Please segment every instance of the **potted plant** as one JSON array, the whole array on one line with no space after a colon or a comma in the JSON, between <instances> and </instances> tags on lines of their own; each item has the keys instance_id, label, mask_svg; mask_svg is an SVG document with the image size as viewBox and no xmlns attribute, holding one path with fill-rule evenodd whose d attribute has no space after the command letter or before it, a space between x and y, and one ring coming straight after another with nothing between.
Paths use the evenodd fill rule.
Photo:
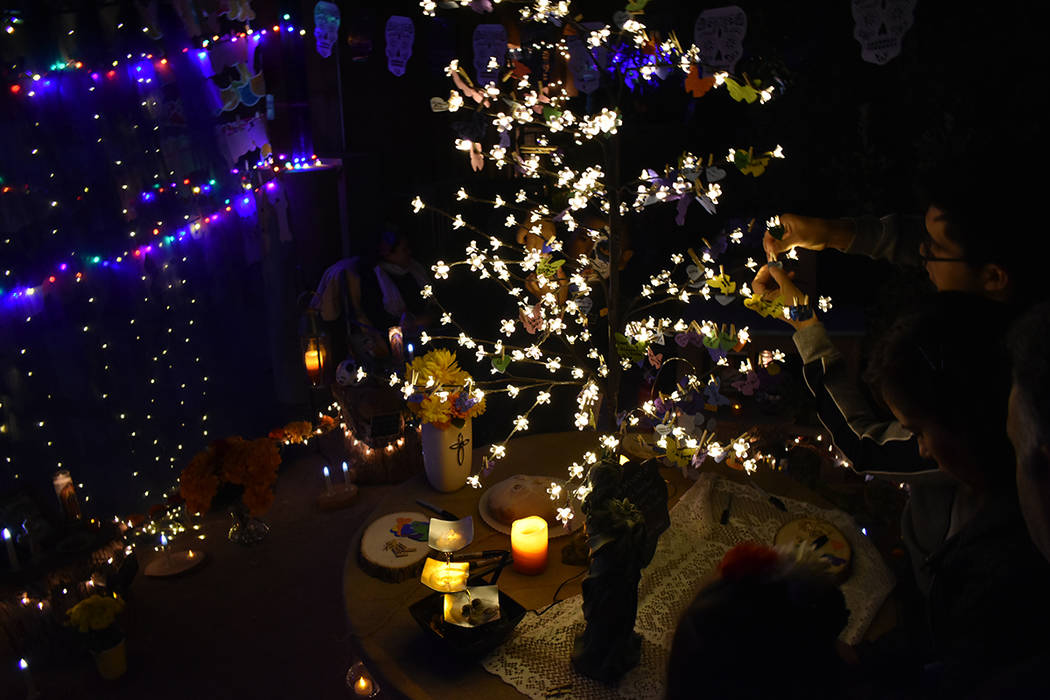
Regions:
<instances>
[{"instance_id":1,"label":"potted plant","mask_svg":"<svg viewBox=\"0 0 1050 700\"><path fill-rule=\"evenodd\" d=\"M471 419L485 412L485 401L483 391L473 387L473 380L467 372L459 368L454 354L445 349L435 349L416 359L406 367L406 377L411 386L411 393L407 395L409 409L422 421L421 439L427 480L435 489L445 492L455 491L465 485L471 472L472 427Z\"/></svg>"},{"instance_id":2,"label":"potted plant","mask_svg":"<svg viewBox=\"0 0 1050 700\"><path fill-rule=\"evenodd\" d=\"M121 677L127 670L125 640L124 635L117 622L117 617L124 609L124 601L115 593L110 596L95 594L79 602L68 611L69 624L76 627L86 639L86 643L94 658L98 671L103 678L110 680Z\"/></svg>"}]
</instances>

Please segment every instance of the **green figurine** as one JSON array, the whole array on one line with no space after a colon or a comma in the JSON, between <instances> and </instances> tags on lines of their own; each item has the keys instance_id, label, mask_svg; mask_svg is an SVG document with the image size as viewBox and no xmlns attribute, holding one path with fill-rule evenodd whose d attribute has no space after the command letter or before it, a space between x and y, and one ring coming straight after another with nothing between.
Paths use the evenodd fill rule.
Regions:
<instances>
[{"instance_id":1,"label":"green figurine","mask_svg":"<svg viewBox=\"0 0 1050 700\"><path fill-rule=\"evenodd\" d=\"M572 656L573 666L579 673L603 682L616 682L640 661L641 653L641 636L634 631L638 604L638 589L642 569L649 564L655 552L657 538L669 524L666 485L653 462L642 465L629 464L624 467L604 460L590 471L589 480L592 490L582 505L586 520L587 541L590 553L589 572L582 584L583 606L586 628L575 640Z\"/></svg>"}]
</instances>

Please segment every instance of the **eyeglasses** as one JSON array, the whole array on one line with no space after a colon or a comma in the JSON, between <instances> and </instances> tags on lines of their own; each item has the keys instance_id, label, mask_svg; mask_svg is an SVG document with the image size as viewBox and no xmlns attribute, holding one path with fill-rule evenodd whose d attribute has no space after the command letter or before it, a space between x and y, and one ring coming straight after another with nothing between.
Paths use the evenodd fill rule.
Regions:
<instances>
[{"instance_id":1,"label":"eyeglasses","mask_svg":"<svg viewBox=\"0 0 1050 700\"><path fill-rule=\"evenodd\" d=\"M970 262L966 257L940 257L929 255L928 251L932 242L928 237L922 240L919 245L919 258L922 264L925 265L931 262Z\"/></svg>"}]
</instances>

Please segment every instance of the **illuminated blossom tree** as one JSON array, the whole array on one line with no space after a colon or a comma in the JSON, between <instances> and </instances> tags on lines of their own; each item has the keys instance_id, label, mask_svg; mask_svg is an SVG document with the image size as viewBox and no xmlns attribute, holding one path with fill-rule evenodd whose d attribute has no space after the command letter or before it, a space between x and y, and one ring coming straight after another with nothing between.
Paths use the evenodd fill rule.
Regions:
<instances>
[{"instance_id":1,"label":"illuminated blossom tree","mask_svg":"<svg viewBox=\"0 0 1050 700\"><path fill-rule=\"evenodd\" d=\"M437 283L461 271L500 288L513 299L518 314L495 320L486 338L471 334L438 300L430 284L421 293L441 309L440 331L421 334L422 343L451 342L470 352L497 377L469 387L475 398L502 392L523 402L504 439L492 445L480 472L467 479L476 488L492 463L504 457L511 437L529 429L532 411L551 401L552 392L568 386L576 392L575 407L566 422L580 430L597 430L604 451L617 452L627 429L645 419L655 421L659 447L687 464L730 455L752 472L761 456L753 452L747 433L722 446L709 431L698 432L677 422L675 405L700 395L710 408L727 402L713 373L701 378L683 358L670 358L689 367L668 396L636 405L619 405L621 380L639 361L659 368L661 360L653 345L685 335L720 353L719 364L728 365L727 351L740 350L749 340L748 330L683 319L680 315L695 298L740 297L748 307L766 316L784 312L781 300L762 299L729 278L711 245L672 254L667 267L654 272L640 289L624 290L621 275L627 219L654 204L677 201L680 213L692 201L714 214L726 171L690 153L631 179L621 169L622 110L608 105L583 114L570 108L570 92L561 80L541 85L518 59L533 50L547 50L556 60L581 62L622 96L682 72L689 82L706 82L707 89L727 86L738 100L766 103L777 89L717 71L704 78L702 57L696 45L684 48L673 33L663 37L646 29L641 16L618 13L614 24L582 24L570 18L568 2L519 2L521 21L547 23L546 39L489 59L493 81L477 85L455 59L445 70L454 85L447 99L431 100L434 111L471 112L474 130L455 139L455 147L467 154L475 171L487 166L519 177L521 183L490 199L472 195L466 185L456 192L456 201L490 205L503 219L504 226L492 231L468 221L462 212L446 211L417 197L411 203L416 214L429 208L466 236L465 258L450 262L439 260L431 267ZM568 481L550 486L552 498L559 500L558 517L566 525L588 491L587 471L601 459L591 450L567 465ZM757 154L751 149L730 149L726 160L743 173L753 175L784 154L777 148ZM414 378L393 376L389 383L401 385L406 397L421 391ZM735 371L746 388L755 372L747 358ZM741 243L743 230L729 233L728 243ZM601 157L581 167L586 154L597 151ZM434 2L421 2L425 14L437 11ZM759 362L775 361L768 351ZM545 188L527 187L538 179Z\"/></svg>"}]
</instances>

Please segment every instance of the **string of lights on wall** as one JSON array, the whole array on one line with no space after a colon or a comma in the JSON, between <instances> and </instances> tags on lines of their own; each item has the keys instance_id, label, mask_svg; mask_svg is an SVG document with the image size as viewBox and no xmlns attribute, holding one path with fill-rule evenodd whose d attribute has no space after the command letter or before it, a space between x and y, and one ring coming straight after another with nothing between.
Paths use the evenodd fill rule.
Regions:
<instances>
[{"instance_id":1,"label":"string of lights on wall","mask_svg":"<svg viewBox=\"0 0 1050 700\"><path fill-rule=\"evenodd\" d=\"M215 179L198 180L178 176L174 171L154 172L152 184L142 190L134 201L145 209L167 195L190 199L192 206L176 225L142 215L141 219L152 222L145 231L136 226L129 231L128 238L148 238L149 243L106 255L91 252L78 255L74 252L49 266L47 274L37 283L27 283L25 276L9 268L0 272L0 308L32 312L34 307L2 302L31 300L66 275L81 275L94 266L108 267L135 258L199 233L202 229L236 208L254 207L241 190L251 190L251 173L261 168L278 172L285 170L306 170L329 167L314 155L289 157L282 154L275 160L271 154L254 165L229 170L239 181L235 187L217 183ZM77 84L87 85L87 92L94 92L100 83L127 78L138 88L153 85L158 72L170 71L173 67L167 58L144 52L137 55L126 54L124 61L112 60L105 71L93 70L80 61L53 64L48 72L25 73L8 87L11 92L32 97L41 91L60 85L62 78L76 72L86 79ZM273 25L271 30L252 30L204 39L198 46L182 48L182 54L194 51L203 73L209 74L211 70L208 48L225 41L262 41L264 37L284 35L302 37L306 32L289 24L290 16L284 15L285 25ZM47 199L46 207L57 211L65 205L46 187L7 183L0 180L0 195L37 194ZM136 122L132 129L154 132L159 131L157 98L147 97L140 101L141 111L151 118L151 124ZM225 191L223 204L201 214L196 206L200 200ZM131 162L126 156L113 159L113 168L122 168ZM30 145L29 156L40 156L40 148ZM153 153L145 152L145 156L160 155L161 149L154 144ZM14 242L8 235L1 243L11 246ZM60 226L51 229L52 237L60 234ZM121 187L126 192L131 186L125 182ZM95 143L101 144L105 139L100 135ZM91 188L86 186L81 190L86 194ZM101 115L95 112L94 119L99 120ZM126 206L122 214L129 215Z\"/></svg>"},{"instance_id":2,"label":"string of lights on wall","mask_svg":"<svg viewBox=\"0 0 1050 700\"><path fill-rule=\"evenodd\" d=\"M192 264L189 249L176 250L183 245L200 239L231 219L230 215L253 217L261 188L272 191L278 187L276 180L252 188L252 168L231 168L237 180L233 188L212 178L179 177L174 171L157 170L154 183L138 192L136 201L140 206L152 204L165 197L190 200L180 222L169 224L157 221L146 232L130 231L127 238L147 240L113 253L71 253L53 264L49 273L38 284L19 284L5 290L2 281L24 279L27 275L6 269L0 278L0 310L17 312L28 325L44 310L47 293L79 287L88 291L91 282L103 283L136 276L142 284L142 310L153 308L151 322L164 331L157 337L133 330L144 320L133 311L125 319L127 332L110 332L121 324L110 316L76 324L88 347L96 347L104 375L117 380L100 384L97 399L112 410L115 423L128 425L128 447L136 466L129 466L131 477L141 479L150 465L167 463L170 471L196 441L208 435L206 413L197 421L181 421L151 435L140 427L142 419L156 425L155 409L161 401L186 406L188 392L198 384L202 403L207 396L208 376L199 370L200 356L194 357L194 367L179 367L175 345L194 348L199 340L190 333L200 322L194 311L201 308L179 269ZM25 73L7 87L10 93L28 98L25 107L40 110L49 89L61 90L68 85L83 86L91 94L101 86L118 85L144 90L158 87L157 73L175 69L168 58L140 52L109 63L105 71L94 70L78 60L52 66L48 72ZM150 388L143 411L134 417L128 407L115 403L123 369L112 354L125 334L141 354L152 359L157 371L144 378ZM185 47L181 53L195 52L203 73L210 49L223 40L260 42L268 35L302 36L306 33L287 24L267 30L245 32L203 40L198 47ZM265 168L274 172L330 167L314 156L283 156L266 161ZM134 130L158 132L157 103L149 97L139 102L141 111L119 116L134 121ZM47 370L46 356L38 363L39 352L25 345L17 353L25 377ZM52 196L46 186L2 184L0 194ZM198 376L197 381L179 381L176 385L184 396L162 396L162 375L187 379ZM48 405L56 399L47 393L45 407L32 425L39 431L50 430ZM56 468L66 467L55 441L44 436L41 441L53 455ZM171 292L166 304L151 298L150 289L158 284ZM24 476L9 454L5 458L16 479ZM64 206L57 195L47 201L52 210ZM200 209L216 195L223 197L220 204ZM80 482L82 501L91 502L91 495ZM129 159L117 158L110 169L121 168ZM87 298L88 310L97 300L93 294ZM150 489L143 487L142 498L150 498ZM93 121L101 121L98 111Z\"/></svg>"}]
</instances>

